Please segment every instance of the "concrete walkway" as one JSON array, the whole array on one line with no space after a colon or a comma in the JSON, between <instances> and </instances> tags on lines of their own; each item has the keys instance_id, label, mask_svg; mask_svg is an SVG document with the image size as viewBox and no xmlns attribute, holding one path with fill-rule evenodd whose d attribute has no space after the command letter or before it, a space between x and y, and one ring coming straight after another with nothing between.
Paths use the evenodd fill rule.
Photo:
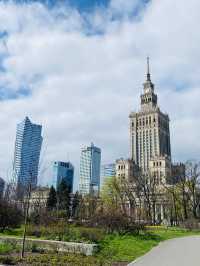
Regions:
<instances>
[{"instance_id":1,"label":"concrete walkway","mask_svg":"<svg viewBox=\"0 0 200 266\"><path fill-rule=\"evenodd\" d=\"M163 242L158 246L148 253L134 262L131 263L127 266L200 266L200 236L190 236L192 237L187 237L174 239Z\"/></svg>"}]
</instances>

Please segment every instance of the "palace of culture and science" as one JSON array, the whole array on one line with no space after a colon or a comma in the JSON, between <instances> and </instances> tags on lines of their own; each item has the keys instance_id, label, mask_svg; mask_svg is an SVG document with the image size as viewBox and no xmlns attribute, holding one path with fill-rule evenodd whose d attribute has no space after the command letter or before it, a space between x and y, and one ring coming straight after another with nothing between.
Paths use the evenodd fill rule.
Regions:
<instances>
[{"instance_id":1,"label":"palace of culture and science","mask_svg":"<svg viewBox=\"0 0 200 266\"><path fill-rule=\"evenodd\" d=\"M147 79L143 85L144 87L144 92L141 96L141 110L137 113L131 113L129 117L130 119L130 143L131 157L135 162L141 168L143 172L149 170L150 164L150 160L155 160L162 159L165 157L170 160L171 156L170 141L169 122L169 118L167 114L162 113L159 108L157 102L157 96L154 92L154 85L151 81L149 70L149 58L148 60L148 64Z\"/></svg>"},{"instance_id":2,"label":"palace of culture and science","mask_svg":"<svg viewBox=\"0 0 200 266\"><path fill-rule=\"evenodd\" d=\"M131 112L129 116L130 122L130 159L126 160L120 159L116 161L116 176L123 177L130 180L133 179L138 170L144 174L146 173L156 176L158 184L172 182L176 182L176 180L180 175L184 174L184 164L172 165L171 158L170 133L169 124L169 116L161 111L158 105L158 99L154 89L154 85L151 80L149 65L149 58L147 58L147 73L146 80L143 85L143 92L141 96L141 106L139 112Z\"/></svg>"}]
</instances>

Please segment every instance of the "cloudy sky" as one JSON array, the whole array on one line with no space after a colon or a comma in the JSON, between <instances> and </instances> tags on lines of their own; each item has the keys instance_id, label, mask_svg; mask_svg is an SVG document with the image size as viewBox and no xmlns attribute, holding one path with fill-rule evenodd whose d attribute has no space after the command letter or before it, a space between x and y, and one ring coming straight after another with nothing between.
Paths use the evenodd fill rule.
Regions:
<instances>
[{"instance_id":1,"label":"cloudy sky","mask_svg":"<svg viewBox=\"0 0 200 266\"><path fill-rule=\"evenodd\" d=\"M129 156L128 114L139 109L139 98L145 77L146 67L146 56L150 55L152 77L159 99L159 105L163 111L169 113L171 121L170 125L171 131L172 153L173 161L184 161L191 158L199 159L200 149L200 20L199 12L200 8L200 1L166 0L114 0L24 1L0 1L0 145L0 175L6 179L10 177L13 159L16 124L28 115L32 121L43 125L43 133L44 139L41 166L40 183L45 184L51 182L51 162L55 160L71 160L75 165L77 179L81 146L93 142L102 149L102 163L113 162L116 158Z\"/></svg>"}]
</instances>

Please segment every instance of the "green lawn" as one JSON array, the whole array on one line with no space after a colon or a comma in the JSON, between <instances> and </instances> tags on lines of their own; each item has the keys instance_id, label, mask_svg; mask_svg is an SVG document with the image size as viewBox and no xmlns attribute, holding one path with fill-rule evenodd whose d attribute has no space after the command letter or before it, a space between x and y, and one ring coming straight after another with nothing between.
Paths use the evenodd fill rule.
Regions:
<instances>
[{"instance_id":1,"label":"green lawn","mask_svg":"<svg viewBox=\"0 0 200 266\"><path fill-rule=\"evenodd\" d=\"M111 261L124 261L128 262L132 261L150 251L153 247L157 245L162 241L167 240L172 238L181 237L199 234L200 236L200 232L189 231L177 228L173 228L167 229L161 227L160 229L149 230L143 234L138 236L128 235L123 236L117 235L113 235L107 236L101 244L101 250L98 256L101 256L110 260Z\"/></svg>"},{"instance_id":2,"label":"green lawn","mask_svg":"<svg viewBox=\"0 0 200 266\"><path fill-rule=\"evenodd\" d=\"M122 261L129 262L134 260L136 258L144 254L148 251L158 243L157 241L151 239L145 240L139 237L129 236L119 236L115 235L117 236L108 236L102 244L102 249L100 252L99 256L106 258L110 261L117 261L115 262Z\"/></svg>"},{"instance_id":3,"label":"green lawn","mask_svg":"<svg viewBox=\"0 0 200 266\"><path fill-rule=\"evenodd\" d=\"M194 235L199 234L200 236L200 231L188 231L183 229L175 228L153 227L149 227L147 231L138 235L124 235L122 236L117 234L107 235L105 237L99 244L100 248L99 252L94 256L87 257L79 255L75 255L59 254L59 256L56 254L37 254L29 259L33 261L33 265L37 265L37 259L41 264L39 265L46 265L45 262L47 260L52 261L52 265L66 265L62 262L64 261L68 263L67 265L79 265L78 262L80 259L82 266L86 265L87 266L91 265L93 266L108 265L112 265L113 262L130 262L143 255L157 245L162 241L173 238ZM6 245L0 245L0 254L8 254L10 251L10 246ZM14 235L19 236L19 232L23 230L19 229L17 230L10 231L9 235ZM25 262L28 262L28 257ZM5 231L4 235L8 233Z\"/></svg>"}]
</instances>

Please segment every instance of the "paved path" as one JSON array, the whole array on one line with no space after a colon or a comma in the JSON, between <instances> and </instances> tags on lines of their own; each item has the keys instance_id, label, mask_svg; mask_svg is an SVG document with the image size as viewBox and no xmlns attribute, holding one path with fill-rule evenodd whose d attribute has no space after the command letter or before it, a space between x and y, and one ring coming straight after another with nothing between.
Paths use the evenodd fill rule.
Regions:
<instances>
[{"instance_id":1,"label":"paved path","mask_svg":"<svg viewBox=\"0 0 200 266\"><path fill-rule=\"evenodd\" d=\"M158 246L148 253L134 262L131 263L127 266L200 266L200 236L193 236L191 237L187 237L174 239L163 242Z\"/></svg>"}]
</instances>

